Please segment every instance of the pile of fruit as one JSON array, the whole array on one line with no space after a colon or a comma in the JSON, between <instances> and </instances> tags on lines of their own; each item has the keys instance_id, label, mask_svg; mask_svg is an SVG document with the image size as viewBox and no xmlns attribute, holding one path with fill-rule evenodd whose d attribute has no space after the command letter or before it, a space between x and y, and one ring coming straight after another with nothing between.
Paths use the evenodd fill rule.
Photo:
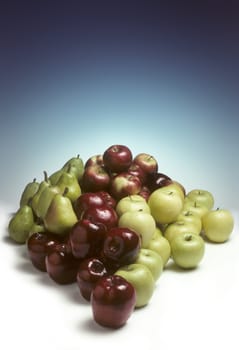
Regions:
<instances>
[{"instance_id":1,"label":"pile of fruit","mask_svg":"<svg viewBox=\"0 0 239 350\"><path fill-rule=\"evenodd\" d=\"M148 304L154 292L156 283L170 259L181 269L194 269L201 261L204 255L206 242L226 242L233 230L234 222L232 214L227 209L214 209L214 197L208 190L196 189L187 192L182 184L158 170L158 161L151 155L142 152L133 157L131 150L125 145L112 145L101 154L92 156L85 163L79 156L71 158L63 167L49 176L44 171L44 179L39 184L35 179L25 187L21 196L19 208L10 219L8 227L9 236L15 241L26 245L30 261L38 270L47 272L50 278L58 284L76 283L82 296L90 303L94 320L102 326L116 328L123 326L127 321L134 310Z\"/></svg>"}]
</instances>

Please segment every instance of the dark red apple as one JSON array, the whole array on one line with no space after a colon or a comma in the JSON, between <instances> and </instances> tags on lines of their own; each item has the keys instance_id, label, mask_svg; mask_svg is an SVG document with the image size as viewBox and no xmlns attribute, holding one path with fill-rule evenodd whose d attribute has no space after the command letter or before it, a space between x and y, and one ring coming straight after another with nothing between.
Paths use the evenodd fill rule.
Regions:
<instances>
[{"instance_id":1,"label":"dark red apple","mask_svg":"<svg viewBox=\"0 0 239 350\"><path fill-rule=\"evenodd\" d=\"M126 146L122 145L113 145L108 148L108 150L107 148L103 154L103 160L104 164L108 170L109 169L112 173L119 173L127 170L131 164L132 162L132 153L130 149Z\"/></svg>"},{"instance_id":2,"label":"dark red apple","mask_svg":"<svg viewBox=\"0 0 239 350\"><path fill-rule=\"evenodd\" d=\"M36 232L31 235L27 241L27 247L29 256L32 263L36 268L42 271L46 272L46 268L45 259L47 254L49 254L60 241L59 235L55 235L51 233L47 232L42 232L40 233Z\"/></svg>"},{"instance_id":3,"label":"dark red apple","mask_svg":"<svg viewBox=\"0 0 239 350\"><path fill-rule=\"evenodd\" d=\"M85 192L95 192L108 189L110 181L110 176L103 166L97 165L92 165L85 168L81 181L82 190Z\"/></svg>"},{"instance_id":4,"label":"dark red apple","mask_svg":"<svg viewBox=\"0 0 239 350\"><path fill-rule=\"evenodd\" d=\"M103 247L103 254L106 259L110 262L116 263L122 266L132 263L136 260L140 247L140 236L134 231L128 228L120 227L114 227L108 231Z\"/></svg>"},{"instance_id":5,"label":"dark red apple","mask_svg":"<svg viewBox=\"0 0 239 350\"><path fill-rule=\"evenodd\" d=\"M69 245L64 243L59 243L61 244L56 245L52 251L46 256L46 267L48 274L52 280L59 284L70 284L76 282L76 277L80 261L74 257L72 253Z\"/></svg>"},{"instance_id":6,"label":"dark red apple","mask_svg":"<svg viewBox=\"0 0 239 350\"><path fill-rule=\"evenodd\" d=\"M91 296L91 302L93 317L96 323L104 327L115 328L123 327L133 312L135 307L136 299L136 293L135 289L132 284L127 281L122 276L112 275L103 277L98 281L92 291Z\"/></svg>"},{"instance_id":7,"label":"dark red apple","mask_svg":"<svg viewBox=\"0 0 239 350\"><path fill-rule=\"evenodd\" d=\"M173 181L170 177L165 174L161 173L153 173L148 176L147 185L151 192L152 192L157 189L168 185L173 183Z\"/></svg>"},{"instance_id":8,"label":"dark red apple","mask_svg":"<svg viewBox=\"0 0 239 350\"><path fill-rule=\"evenodd\" d=\"M77 258L83 259L94 256L97 256L101 250L105 239L107 230L105 225L101 223L95 223L87 219L81 219L74 225L70 231L69 235L69 239L73 255Z\"/></svg>"},{"instance_id":9,"label":"dark red apple","mask_svg":"<svg viewBox=\"0 0 239 350\"><path fill-rule=\"evenodd\" d=\"M138 194L142 196L147 202L148 200L148 199L151 193L150 189L147 187L149 186L143 185L139 193Z\"/></svg>"},{"instance_id":10,"label":"dark red apple","mask_svg":"<svg viewBox=\"0 0 239 350\"><path fill-rule=\"evenodd\" d=\"M114 208L108 206L108 205L105 204L99 207L93 207L89 208L83 213L82 218L83 219L87 219L93 223L98 224L100 223L105 225L107 229L117 226L118 222L118 216Z\"/></svg>"},{"instance_id":11,"label":"dark red apple","mask_svg":"<svg viewBox=\"0 0 239 350\"><path fill-rule=\"evenodd\" d=\"M108 193L110 192L104 191L100 191L96 193L103 199L104 203L113 208L115 208L117 203L115 199Z\"/></svg>"},{"instance_id":12,"label":"dark red apple","mask_svg":"<svg viewBox=\"0 0 239 350\"><path fill-rule=\"evenodd\" d=\"M156 173L158 170L158 163L156 159L151 155L146 153L140 153L134 157L133 162L135 164L139 165L146 174Z\"/></svg>"},{"instance_id":13,"label":"dark red apple","mask_svg":"<svg viewBox=\"0 0 239 350\"><path fill-rule=\"evenodd\" d=\"M91 207L96 206L100 206L104 204L105 202L104 198L103 197L100 193L96 192L86 192L82 194L81 195L75 202L74 205L74 209L76 214L79 220L84 212L84 211Z\"/></svg>"},{"instance_id":14,"label":"dark red apple","mask_svg":"<svg viewBox=\"0 0 239 350\"><path fill-rule=\"evenodd\" d=\"M128 172L124 172L117 175L111 180L109 192L117 201L126 196L131 195L137 194L140 192L142 185L140 180L137 176L129 174Z\"/></svg>"},{"instance_id":15,"label":"dark red apple","mask_svg":"<svg viewBox=\"0 0 239 350\"><path fill-rule=\"evenodd\" d=\"M104 164L103 160L103 156L102 154L99 154L95 155L89 158L86 162L84 167L87 168L89 166L95 165L99 165L103 166Z\"/></svg>"},{"instance_id":16,"label":"dark red apple","mask_svg":"<svg viewBox=\"0 0 239 350\"><path fill-rule=\"evenodd\" d=\"M98 281L98 280L104 276L108 275L108 272L104 264L99 258L91 257L92 258L85 259L80 263L77 274L77 283L80 290L81 295L87 300L90 301L90 298L92 290Z\"/></svg>"},{"instance_id":17,"label":"dark red apple","mask_svg":"<svg viewBox=\"0 0 239 350\"><path fill-rule=\"evenodd\" d=\"M128 169L127 172L132 175L137 176L140 180L142 185L144 185L147 179L147 174L145 172L138 164L132 163Z\"/></svg>"}]
</instances>

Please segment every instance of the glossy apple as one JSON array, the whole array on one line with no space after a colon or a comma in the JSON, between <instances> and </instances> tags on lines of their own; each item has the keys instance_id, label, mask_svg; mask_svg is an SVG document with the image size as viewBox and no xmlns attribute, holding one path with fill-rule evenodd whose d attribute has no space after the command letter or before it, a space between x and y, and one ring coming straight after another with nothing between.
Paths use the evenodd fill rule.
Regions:
<instances>
[{"instance_id":1,"label":"glossy apple","mask_svg":"<svg viewBox=\"0 0 239 350\"><path fill-rule=\"evenodd\" d=\"M155 281L152 274L149 269L149 268L142 264L131 264L120 268L115 274L124 278L131 284L134 286L136 293L136 302L135 307L137 308L142 307L148 304L153 294L155 287Z\"/></svg>"},{"instance_id":2,"label":"glossy apple","mask_svg":"<svg viewBox=\"0 0 239 350\"><path fill-rule=\"evenodd\" d=\"M205 247L205 243L201 236L196 234L190 233L184 233L175 237L171 242L171 248L172 258L176 264L178 266L182 268L187 269L195 268L201 261L204 255Z\"/></svg>"},{"instance_id":3,"label":"glossy apple","mask_svg":"<svg viewBox=\"0 0 239 350\"><path fill-rule=\"evenodd\" d=\"M77 282L81 295L88 301L90 301L91 292L100 278L109 274L104 264L99 258L92 257L90 258L84 259L84 260L80 262L78 269L76 279L77 277Z\"/></svg>"},{"instance_id":4,"label":"glossy apple","mask_svg":"<svg viewBox=\"0 0 239 350\"><path fill-rule=\"evenodd\" d=\"M95 206L101 206L105 203L103 198L102 197L99 193L100 192L86 192L82 194L81 195L75 202L74 205L74 209L78 219L81 219L82 216L85 211L89 208Z\"/></svg>"},{"instance_id":5,"label":"glossy apple","mask_svg":"<svg viewBox=\"0 0 239 350\"><path fill-rule=\"evenodd\" d=\"M81 186L84 192L95 192L103 190L108 190L110 182L110 176L103 166L97 165L92 165L85 168L81 181Z\"/></svg>"},{"instance_id":6,"label":"glossy apple","mask_svg":"<svg viewBox=\"0 0 239 350\"><path fill-rule=\"evenodd\" d=\"M116 206L116 211L118 215L119 216L120 216L124 213L130 211L143 211L149 213L150 213L150 209L149 206L146 201L142 196L138 195L131 195L129 196L123 197L123 198L119 200Z\"/></svg>"},{"instance_id":7,"label":"glossy apple","mask_svg":"<svg viewBox=\"0 0 239 350\"><path fill-rule=\"evenodd\" d=\"M98 256L103 246L107 231L106 227L103 223L93 222L88 219L81 219L71 228L69 235L69 241L71 246L72 254L77 258L83 259L94 256Z\"/></svg>"},{"instance_id":8,"label":"glossy apple","mask_svg":"<svg viewBox=\"0 0 239 350\"><path fill-rule=\"evenodd\" d=\"M117 201L126 196L131 195L138 194L141 189L142 184L141 183L140 179L136 176L132 175L127 172L122 172L117 175L111 179L110 187L109 191L110 193Z\"/></svg>"},{"instance_id":9,"label":"glossy apple","mask_svg":"<svg viewBox=\"0 0 239 350\"><path fill-rule=\"evenodd\" d=\"M183 201L181 197L176 190L170 189L168 191L167 187L160 188L152 192L148 200L148 204L150 208L151 213L155 220L159 224L168 224L174 221L177 217L181 211L183 207Z\"/></svg>"},{"instance_id":10,"label":"glossy apple","mask_svg":"<svg viewBox=\"0 0 239 350\"><path fill-rule=\"evenodd\" d=\"M154 219L151 214L148 213L140 210L138 211L130 211L126 212L120 216L118 223L119 228L120 227L127 227L132 230L136 232L140 237L141 241L141 247L143 248L147 248L150 240L152 237L156 228L155 220Z\"/></svg>"},{"instance_id":11,"label":"glossy apple","mask_svg":"<svg viewBox=\"0 0 239 350\"><path fill-rule=\"evenodd\" d=\"M160 233L156 230L155 229L155 234L154 232L153 236L149 242L148 247L148 249L152 250L159 254L161 257L163 262L163 266L167 266L166 265L170 258L171 254L171 248L168 240Z\"/></svg>"},{"instance_id":12,"label":"glossy apple","mask_svg":"<svg viewBox=\"0 0 239 350\"><path fill-rule=\"evenodd\" d=\"M91 207L86 210L82 215L82 219L87 219L92 222L97 224L99 223L104 224L109 230L112 226L113 227L117 226L118 220L118 216L114 208L109 207L109 206L105 204L99 207Z\"/></svg>"},{"instance_id":13,"label":"glossy apple","mask_svg":"<svg viewBox=\"0 0 239 350\"><path fill-rule=\"evenodd\" d=\"M188 210L182 210L180 214L178 216L176 220L178 222L182 222L182 221L186 223L193 224L195 225L196 232L201 232L202 226L202 221L200 217L200 216L195 213Z\"/></svg>"},{"instance_id":14,"label":"glossy apple","mask_svg":"<svg viewBox=\"0 0 239 350\"><path fill-rule=\"evenodd\" d=\"M97 194L103 199L104 203L113 208L115 208L117 203L115 199L108 193L110 192L104 191L98 191Z\"/></svg>"},{"instance_id":15,"label":"glossy apple","mask_svg":"<svg viewBox=\"0 0 239 350\"><path fill-rule=\"evenodd\" d=\"M133 164L136 164L140 166L143 171L147 174L149 174L156 173L158 170L158 163L156 159L152 155L145 153L140 153L136 155L133 160Z\"/></svg>"},{"instance_id":16,"label":"glossy apple","mask_svg":"<svg viewBox=\"0 0 239 350\"><path fill-rule=\"evenodd\" d=\"M161 257L158 253L153 250L147 248L141 248L138 255L136 260L135 261L136 264L141 264L145 265L149 269L152 274L155 281L157 281L161 275L163 270L163 261Z\"/></svg>"},{"instance_id":17,"label":"glossy apple","mask_svg":"<svg viewBox=\"0 0 239 350\"><path fill-rule=\"evenodd\" d=\"M140 179L142 185L144 185L146 183L147 179L147 175L144 170L140 167L140 165L133 163L129 166L129 167L127 171L130 174L136 176Z\"/></svg>"},{"instance_id":18,"label":"glossy apple","mask_svg":"<svg viewBox=\"0 0 239 350\"><path fill-rule=\"evenodd\" d=\"M126 227L114 227L109 230L105 239L103 247L103 256L110 262L116 263L121 266L134 262L139 252L141 244L139 235L134 231Z\"/></svg>"},{"instance_id":19,"label":"glossy apple","mask_svg":"<svg viewBox=\"0 0 239 350\"><path fill-rule=\"evenodd\" d=\"M157 189L164 187L173 183L173 181L170 177L163 173L161 173L155 172L157 173L152 173L148 175L147 182L146 184L151 192L155 191Z\"/></svg>"},{"instance_id":20,"label":"glossy apple","mask_svg":"<svg viewBox=\"0 0 239 350\"><path fill-rule=\"evenodd\" d=\"M112 173L118 173L126 171L128 169L132 162L132 153L130 149L127 146L123 145L113 145L108 148L107 148L103 154L103 160L104 164L108 170L109 169Z\"/></svg>"},{"instance_id":21,"label":"glossy apple","mask_svg":"<svg viewBox=\"0 0 239 350\"><path fill-rule=\"evenodd\" d=\"M232 214L229 210L225 209L215 209L217 210L212 210L205 214L202 219L203 233L206 237L206 238L212 242L218 243L222 243L228 240L230 236L233 231L234 225L234 219Z\"/></svg>"},{"instance_id":22,"label":"glossy apple","mask_svg":"<svg viewBox=\"0 0 239 350\"><path fill-rule=\"evenodd\" d=\"M205 206L210 210L213 208L214 204L214 199L213 195L209 191L200 189L195 189L187 193L187 198L193 202L197 202L199 204L203 206Z\"/></svg>"},{"instance_id":23,"label":"glossy apple","mask_svg":"<svg viewBox=\"0 0 239 350\"><path fill-rule=\"evenodd\" d=\"M167 190L171 190L175 191L179 194L183 201L185 197L185 191L182 185L177 182L173 180L171 184L166 185Z\"/></svg>"},{"instance_id":24,"label":"glossy apple","mask_svg":"<svg viewBox=\"0 0 239 350\"><path fill-rule=\"evenodd\" d=\"M84 167L85 168L89 167L87 166L98 165L103 166L104 164L103 160L103 156L102 154L99 154L92 156L89 158L87 160Z\"/></svg>"},{"instance_id":25,"label":"glossy apple","mask_svg":"<svg viewBox=\"0 0 239 350\"><path fill-rule=\"evenodd\" d=\"M151 192L148 187L149 186L143 185L140 190L138 194L142 197L147 201L148 201L149 197L151 193Z\"/></svg>"},{"instance_id":26,"label":"glossy apple","mask_svg":"<svg viewBox=\"0 0 239 350\"><path fill-rule=\"evenodd\" d=\"M181 210L188 211L189 211L197 215L201 218L209 211L207 207L195 201L195 202L192 201L186 197L183 203L183 209Z\"/></svg>"},{"instance_id":27,"label":"glossy apple","mask_svg":"<svg viewBox=\"0 0 239 350\"><path fill-rule=\"evenodd\" d=\"M180 234L189 232L192 233L199 235L201 231L201 229L198 229L194 223L187 222L183 221L175 221L167 226L164 232L164 237L170 242L176 236Z\"/></svg>"},{"instance_id":28,"label":"glossy apple","mask_svg":"<svg viewBox=\"0 0 239 350\"><path fill-rule=\"evenodd\" d=\"M73 256L69 245L64 243L60 243L55 246L53 250L46 256L46 269L48 274L52 280L59 284L70 284L76 282L76 277L79 264L79 260Z\"/></svg>"},{"instance_id":29,"label":"glossy apple","mask_svg":"<svg viewBox=\"0 0 239 350\"><path fill-rule=\"evenodd\" d=\"M92 291L91 296L91 302L93 317L96 323L104 327L114 328L118 328L124 326L134 310L136 301L136 292L134 287L127 280L120 276L114 275L102 277L96 284Z\"/></svg>"}]
</instances>

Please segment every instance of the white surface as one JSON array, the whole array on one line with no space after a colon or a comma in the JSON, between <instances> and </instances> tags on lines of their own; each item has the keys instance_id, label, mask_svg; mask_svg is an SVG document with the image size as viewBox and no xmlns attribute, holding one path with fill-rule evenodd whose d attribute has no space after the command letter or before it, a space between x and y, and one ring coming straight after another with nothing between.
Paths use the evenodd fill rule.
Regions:
<instances>
[{"instance_id":1,"label":"white surface","mask_svg":"<svg viewBox=\"0 0 239 350\"><path fill-rule=\"evenodd\" d=\"M5 350L17 348L27 350L58 349L56 350L103 349L153 349L172 350L223 349L238 350L239 346L238 333L239 297L239 240L238 215L234 211L235 223L235 228L229 241L223 244L211 244L207 243L205 256L199 268L195 270L186 272L174 268L172 264L168 265L158 282L155 292L148 306L142 309L136 310L123 328L114 331L102 328L93 322L90 305L81 298L76 284L68 286L59 286L49 279L46 273L42 273L33 268L27 256L25 246L20 246L10 242L7 238L6 227L8 220L8 213L12 209L0 204L1 260L0 268L1 282L0 314L1 330L1 341Z\"/></svg>"}]
</instances>

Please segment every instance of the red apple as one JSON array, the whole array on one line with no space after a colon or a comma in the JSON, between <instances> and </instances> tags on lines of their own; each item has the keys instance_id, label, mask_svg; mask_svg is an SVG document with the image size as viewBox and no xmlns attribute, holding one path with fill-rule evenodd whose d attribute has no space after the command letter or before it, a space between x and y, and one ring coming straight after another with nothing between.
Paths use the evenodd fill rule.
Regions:
<instances>
[{"instance_id":1,"label":"red apple","mask_svg":"<svg viewBox=\"0 0 239 350\"><path fill-rule=\"evenodd\" d=\"M130 149L126 146L122 145L113 145L108 148L108 150L107 148L103 154L103 160L104 164L108 170L109 169L112 173L119 173L127 170L131 164L132 160L132 153Z\"/></svg>"},{"instance_id":2,"label":"red apple","mask_svg":"<svg viewBox=\"0 0 239 350\"><path fill-rule=\"evenodd\" d=\"M106 259L110 262L116 263L121 266L133 263L136 259L139 252L140 246L140 236L134 231L128 228L120 227L114 227L108 231L103 247L103 254Z\"/></svg>"},{"instance_id":3,"label":"red apple","mask_svg":"<svg viewBox=\"0 0 239 350\"><path fill-rule=\"evenodd\" d=\"M149 197L151 193L151 192L148 187L149 186L143 185L141 189L138 194L139 195L143 197L147 202Z\"/></svg>"},{"instance_id":4,"label":"red apple","mask_svg":"<svg viewBox=\"0 0 239 350\"><path fill-rule=\"evenodd\" d=\"M126 323L133 312L135 307L136 299L136 294L135 289L132 284L127 281L122 276L112 275L103 277L98 281L92 291L91 296L91 302L93 317L96 323L104 327L115 328L122 327Z\"/></svg>"},{"instance_id":5,"label":"red apple","mask_svg":"<svg viewBox=\"0 0 239 350\"><path fill-rule=\"evenodd\" d=\"M95 223L87 219L81 219L73 226L69 234L69 239L72 251L74 257L83 259L88 257L97 256L101 250L106 236L106 226L101 223Z\"/></svg>"},{"instance_id":6,"label":"red apple","mask_svg":"<svg viewBox=\"0 0 239 350\"><path fill-rule=\"evenodd\" d=\"M87 219L93 223L98 224L100 223L105 225L107 229L117 226L118 222L118 216L114 208L108 206L108 205L105 204L99 207L92 207L87 209L83 214L82 219Z\"/></svg>"},{"instance_id":7,"label":"red apple","mask_svg":"<svg viewBox=\"0 0 239 350\"><path fill-rule=\"evenodd\" d=\"M86 168L83 174L81 181L82 190L85 192L95 192L108 189L110 181L110 176L103 166L97 165L91 165Z\"/></svg>"},{"instance_id":8,"label":"red apple","mask_svg":"<svg viewBox=\"0 0 239 350\"><path fill-rule=\"evenodd\" d=\"M74 209L76 214L79 220L84 212L84 211L91 207L96 206L100 206L104 204L105 202L102 195L99 194L101 193L95 192L86 192L82 194L81 195L75 202L74 205Z\"/></svg>"},{"instance_id":9,"label":"red apple","mask_svg":"<svg viewBox=\"0 0 239 350\"><path fill-rule=\"evenodd\" d=\"M103 199L104 203L113 208L115 208L117 203L115 199L106 191L100 191L96 193Z\"/></svg>"},{"instance_id":10,"label":"red apple","mask_svg":"<svg viewBox=\"0 0 239 350\"><path fill-rule=\"evenodd\" d=\"M145 183L147 179L147 175L140 165L136 164L137 163L132 163L128 169L127 172L132 175L137 176L140 180L142 185L145 184Z\"/></svg>"},{"instance_id":11,"label":"red apple","mask_svg":"<svg viewBox=\"0 0 239 350\"><path fill-rule=\"evenodd\" d=\"M125 196L137 194L140 192L142 185L140 179L136 176L132 175L127 172L122 172L111 179L110 187L109 191L110 193L117 201Z\"/></svg>"},{"instance_id":12,"label":"red apple","mask_svg":"<svg viewBox=\"0 0 239 350\"><path fill-rule=\"evenodd\" d=\"M80 290L81 295L87 300L90 301L90 298L92 290L100 278L109 274L104 264L99 258L91 257L92 258L85 259L80 263L77 274L77 283Z\"/></svg>"},{"instance_id":13,"label":"red apple","mask_svg":"<svg viewBox=\"0 0 239 350\"><path fill-rule=\"evenodd\" d=\"M153 174L149 174L147 181L147 185L150 191L152 192L157 189L171 184L173 183L173 181L170 177L165 174L161 173L151 173Z\"/></svg>"},{"instance_id":14,"label":"red apple","mask_svg":"<svg viewBox=\"0 0 239 350\"><path fill-rule=\"evenodd\" d=\"M86 162L84 168L86 169L88 166L97 165L103 166L104 164L103 160L103 156L102 154L98 154L96 155L95 155L89 158Z\"/></svg>"},{"instance_id":15,"label":"red apple","mask_svg":"<svg viewBox=\"0 0 239 350\"><path fill-rule=\"evenodd\" d=\"M134 157L133 162L135 164L139 165L146 174L156 173L158 170L158 163L156 159L151 155L146 153L140 153Z\"/></svg>"}]
</instances>

